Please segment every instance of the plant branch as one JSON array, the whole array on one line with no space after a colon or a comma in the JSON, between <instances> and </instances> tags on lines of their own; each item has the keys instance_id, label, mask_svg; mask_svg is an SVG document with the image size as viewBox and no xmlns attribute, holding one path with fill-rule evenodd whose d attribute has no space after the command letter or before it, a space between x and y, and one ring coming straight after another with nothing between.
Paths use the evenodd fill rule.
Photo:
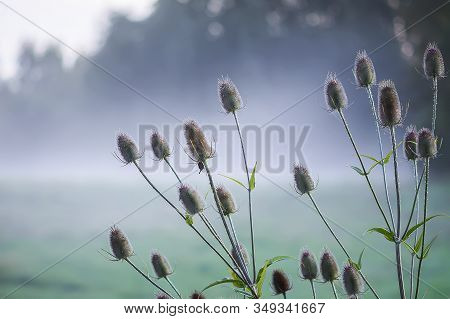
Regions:
<instances>
[{"instance_id":1,"label":"plant branch","mask_svg":"<svg viewBox=\"0 0 450 319\"><path fill-rule=\"evenodd\" d=\"M316 299L316 293L313 280L310 280L311 287L313 296L313 299Z\"/></svg>"},{"instance_id":2,"label":"plant branch","mask_svg":"<svg viewBox=\"0 0 450 319\"><path fill-rule=\"evenodd\" d=\"M339 299L338 297L334 283L334 281L330 281L332 287L333 293L335 297L335 299Z\"/></svg>"},{"instance_id":3,"label":"plant branch","mask_svg":"<svg viewBox=\"0 0 450 319\"><path fill-rule=\"evenodd\" d=\"M164 158L164 160L170 168L178 180L181 185L182 183L182 182L180 178L173 167L170 163L167 158Z\"/></svg>"},{"instance_id":4,"label":"plant branch","mask_svg":"<svg viewBox=\"0 0 450 319\"><path fill-rule=\"evenodd\" d=\"M169 278L167 275L165 278L168 283L176 293L181 300L183 298L181 294L174 284L173 283Z\"/></svg>"},{"instance_id":5,"label":"plant branch","mask_svg":"<svg viewBox=\"0 0 450 319\"><path fill-rule=\"evenodd\" d=\"M437 76L434 76L433 79L433 106L432 125L432 131L434 137L435 135L436 126L437 112L437 108L438 90L438 80Z\"/></svg>"},{"instance_id":6,"label":"plant branch","mask_svg":"<svg viewBox=\"0 0 450 319\"><path fill-rule=\"evenodd\" d=\"M410 281L410 294L409 296L412 300L412 296L414 287L414 274L415 258L415 254L413 251L411 254L411 260ZM418 174L417 159L414 159L414 173L416 189L416 199L417 197L417 193L419 189L419 181ZM418 198L417 200L417 208L416 221L415 225L419 224L420 212L420 203ZM417 244L417 237L418 233L416 230L415 234L413 247Z\"/></svg>"}]
</instances>

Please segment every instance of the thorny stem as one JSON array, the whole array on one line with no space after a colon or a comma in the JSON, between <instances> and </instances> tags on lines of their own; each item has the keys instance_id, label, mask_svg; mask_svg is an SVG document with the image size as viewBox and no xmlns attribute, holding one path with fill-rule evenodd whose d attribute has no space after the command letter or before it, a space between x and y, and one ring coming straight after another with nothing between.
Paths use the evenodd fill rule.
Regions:
<instances>
[{"instance_id":1,"label":"thorny stem","mask_svg":"<svg viewBox=\"0 0 450 319\"><path fill-rule=\"evenodd\" d=\"M173 299L175 298L169 293L153 281L150 277L145 274L136 266L128 258L124 258L125 261L129 264L140 274L148 281L154 286L162 292L169 296L172 300Z\"/></svg>"},{"instance_id":2,"label":"thorny stem","mask_svg":"<svg viewBox=\"0 0 450 319\"><path fill-rule=\"evenodd\" d=\"M343 245L337 236L334 231L324 217L322 213L311 194L307 193L316 210L328 229L335 239L349 260L352 260L348 252ZM360 270L358 270L359 273L361 277L365 282L374 295L377 299L380 299L379 295L376 292L369 282Z\"/></svg>"},{"instance_id":3,"label":"thorny stem","mask_svg":"<svg viewBox=\"0 0 450 319\"><path fill-rule=\"evenodd\" d=\"M425 160L425 180L424 203L423 224L422 239L421 254L419 260L418 270L416 283L415 300L416 298L417 300L419 291L420 279L422 265L424 252L426 229L427 208L428 200L428 192L430 163L430 159L428 156Z\"/></svg>"},{"instance_id":4,"label":"thorny stem","mask_svg":"<svg viewBox=\"0 0 450 319\"><path fill-rule=\"evenodd\" d=\"M360 163L366 180L372 194L377 205L377 206L381 213L390 232L391 231L392 231L391 227L381 206L377 196L371 183L366 170L360 154L357 147L349 128L349 127L343 113L341 109L339 109L338 112L341 118L344 125L346 131L353 147Z\"/></svg>"},{"instance_id":5,"label":"thorny stem","mask_svg":"<svg viewBox=\"0 0 450 319\"><path fill-rule=\"evenodd\" d=\"M386 170L384 160L384 155L382 142L377 111L376 112L375 104L370 86L368 86L367 89L368 94L370 103L372 108L372 112L375 119L375 123L378 137L379 151L383 176L384 187L387 205L389 210L390 215L393 228L395 228L395 223L391 204L390 199L387 180L386 174Z\"/></svg>"},{"instance_id":6,"label":"thorny stem","mask_svg":"<svg viewBox=\"0 0 450 319\"><path fill-rule=\"evenodd\" d=\"M330 281L332 287L333 293L335 297L335 299L339 299L338 297L334 283L334 281Z\"/></svg>"},{"instance_id":7,"label":"thorny stem","mask_svg":"<svg viewBox=\"0 0 450 319\"><path fill-rule=\"evenodd\" d=\"M166 280L169 284L179 297L181 299L183 298L181 294L174 284L173 283L169 278L167 275L165 278Z\"/></svg>"},{"instance_id":8,"label":"thorny stem","mask_svg":"<svg viewBox=\"0 0 450 319\"><path fill-rule=\"evenodd\" d=\"M181 185L182 183L182 182L180 178L173 167L170 163L166 157L165 156L164 160L170 168L178 180Z\"/></svg>"},{"instance_id":9,"label":"thorny stem","mask_svg":"<svg viewBox=\"0 0 450 319\"><path fill-rule=\"evenodd\" d=\"M410 281L410 299L412 299L412 297L414 286L414 276L415 256L415 252L411 253L411 260ZM414 159L414 172L416 188L416 192L419 187L418 169L417 164L417 159ZM415 225L419 224L420 212L420 207L419 198L417 198L417 210L416 221ZM418 233L416 230L414 238L414 245L411 247L415 247L415 246L417 242L417 237Z\"/></svg>"},{"instance_id":10,"label":"thorny stem","mask_svg":"<svg viewBox=\"0 0 450 319\"><path fill-rule=\"evenodd\" d=\"M316 299L316 293L314 285L314 283L311 279L310 282L312 290L313 298L314 299Z\"/></svg>"},{"instance_id":11,"label":"thorny stem","mask_svg":"<svg viewBox=\"0 0 450 319\"><path fill-rule=\"evenodd\" d=\"M236 112L233 112L234 117L236 124L237 130L239 135L242 151L245 167L247 179L248 185L247 183L248 197L249 213L250 225L251 243L251 247L253 278L253 282L257 281L256 280L256 272L255 255L254 232L253 220L252 211L252 205L251 194L252 190L250 188L250 178L244 145L241 131L238 119Z\"/></svg>"},{"instance_id":12,"label":"thorny stem","mask_svg":"<svg viewBox=\"0 0 450 319\"><path fill-rule=\"evenodd\" d=\"M437 107L438 89L438 80L437 76L434 76L433 79L433 106L432 125L432 130L433 136L435 135L436 125L437 111Z\"/></svg>"},{"instance_id":13,"label":"thorny stem","mask_svg":"<svg viewBox=\"0 0 450 319\"><path fill-rule=\"evenodd\" d=\"M398 167L395 128L393 125L390 129L392 145L393 159L394 163L395 183L396 189L397 211L397 226L395 242L396 250L397 274L398 280L401 299L405 299L405 294L404 285L402 264L401 253L401 246L400 248L401 240L400 236L401 228L401 208L400 187Z\"/></svg>"},{"instance_id":14,"label":"thorny stem","mask_svg":"<svg viewBox=\"0 0 450 319\"><path fill-rule=\"evenodd\" d=\"M227 215L231 228L231 229L233 236L234 240L236 243L237 249L238 249L240 254L242 258L243 267L244 267L246 272L248 273L248 269L244 259L243 256L242 252L239 245L239 241L237 237L237 234L234 227L233 221L229 213L228 216Z\"/></svg>"}]
</instances>

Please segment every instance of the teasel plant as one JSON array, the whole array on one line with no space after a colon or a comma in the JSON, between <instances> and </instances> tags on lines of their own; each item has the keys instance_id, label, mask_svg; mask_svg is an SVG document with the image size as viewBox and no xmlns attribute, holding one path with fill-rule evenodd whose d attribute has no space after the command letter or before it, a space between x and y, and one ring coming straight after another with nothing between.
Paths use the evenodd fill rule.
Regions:
<instances>
[{"instance_id":1,"label":"teasel plant","mask_svg":"<svg viewBox=\"0 0 450 319\"><path fill-rule=\"evenodd\" d=\"M316 292L314 284L314 282L318 277L318 268L315 256L309 251L305 250L301 252L300 257L300 276L301 278L310 282L313 298L314 299L316 299Z\"/></svg>"}]
</instances>

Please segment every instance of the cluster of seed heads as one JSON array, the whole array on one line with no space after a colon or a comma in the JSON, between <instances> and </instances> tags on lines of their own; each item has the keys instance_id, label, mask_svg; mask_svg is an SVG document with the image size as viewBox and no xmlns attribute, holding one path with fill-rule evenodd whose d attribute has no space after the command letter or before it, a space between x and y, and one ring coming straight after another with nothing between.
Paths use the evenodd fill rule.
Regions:
<instances>
[{"instance_id":1,"label":"cluster of seed heads","mask_svg":"<svg viewBox=\"0 0 450 319\"><path fill-rule=\"evenodd\" d=\"M154 132L151 136L151 145L154 155L157 160L161 160L165 159L171 155L169 146L168 145L166 141L158 132Z\"/></svg>"},{"instance_id":2,"label":"cluster of seed heads","mask_svg":"<svg viewBox=\"0 0 450 319\"><path fill-rule=\"evenodd\" d=\"M219 186L216 190L222 209L223 212L225 216L232 214L236 212L236 208L234 200L231 193L223 186Z\"/></svg>"},{"instance_id":3,"label":"cluster of seed heads","mask_svg":"<svg viewBox=\"0 0 450 319\"><path fill-rule=\"evenodd\" d=\"M300 195L311 192L315 189L315 184L306 167L305 167L301 165L295 165L294 168L294 177L295 187L297 191Z\"/></svg>"},{"instance_id":4,"label":"cluster of seed heads","mask_svg":"<svg viewBox=\"0 0 450 319\"><path fill-rule=\"evenodd\" d=\"M190 296L190 299L206 299L204 295L202 293L198 291L194 291Z\"/></svg>"},{"instance_id":5,"label":"cluster of seed heads","mask_svg":"<svg viewBox=\"0 0 450 319\"><path fill-rule=\"evenodd\" d=\"M345 266L344 265L343 274L343 281L345 290L347 295L351 298L356 298L359 294L363 293L364 288L363 285L362 279L357 269L353 266L349 264Z\"/></svg>"},{"instance_id":6,"label":"cluster of seed heads","mask_svg":"<svg viewBox=\"0 0 450 319\"><path fill-rule=\"evenodd\" d=\"M113 255L119 260L125 259L131 257L133 254L133 249L127 237L120 229L115 226L111 228L110 233L110 245Z\"/></svg>"},{"instance_id":7,"label":"cluster of seed heads","mask_svg":"<svg viewBox=\"0 0 450 319\"><path fill-rule=\"evenodd\" d=\"M124 163L127 164L131 163L137 160L142 156L139 152L137 147L134 142L130 137L123 133L122 133L117 136L117 144L118 150Z\"/></svg>"},{"instance_id":8,"label":"cluster of seed heads","mask_svg":"<svg viewBox=\"0 0 450 319\"><path fill-rule=\"evenodd\" d=\"M361 51L357 53L355 61L354 68L353 72L354 72L355 79L359 87L368 87L376 83L376 75L374 67L372 61L365 51Z\"/></svg>"},{"instance_id":9,"label":"cluster of seed heads","mask_svg":"<svg viewBox=\"0 0 450 319\"><path fill-rule=\"evenodd\" d=\"M445 71L444 60L442 54L440 50L435 43L429 43L425 51L423 59L423 67L425 75L429 78L441 78L445 76Z\"/></svg>"},{"instance_id":10,"label":"cluster of seed heads","mask_svg":"<svg viewBox=\"0 0 450 319\"><path fill-rule=\"evenodd\" d=\"M226 113L232 113L238 110L242 107L242 100L239 92L237 88L232 81L228 78L223 78L218 81L218 93L221 104Z\"/></svg>"},{"instance_id":11,"label":"cluster of seed heads","mask_svg":"<svg viewBox=\"0 0 450 319\"><path fill-rule=\"evenodd\" d=\"M329 73L327 76L324 87L325 98L330 111L334 111L343 109L347 106L348 102L347 96L343 86L341 82L337 78L336 73Z\"/></svg>"},{"instance_id":12,"label":"cluster of seed heads","mask_svg":"<svg viewBox=\"0 0 450 319\"><path fill-rule=\"evenodd\" d=\"M401 123L402 119L402 110L398 94L393 81L389 80L383 80L378 84L379 115L380 125L384 127L394 127Z\"/></svg>"},{"instance_id":13,"label":"cluster of seed heads","mask_svg":"<svg viewBox=\"0 0 450 319\"><path fill-rule=\"evenodd\" d=\"M418 149L420 157L425 159L426 158L434 158L437 154L437 140L429 128L422 128L418 133Z\"/></svg>"},{"instance_id":14,"label":"cluster of seed heads","mask_svg":"<svg viewBox=\"0 0 450 319\"><path fill-rule=\"evenodd\" d=\"M158 278L164 278L172 274L173 270L169 262L166 257L157 252L153 252L151 255L151 261L155 274Z\"/></svg>"},{"instance_id":15,"label":"cluster of seed heads","mask_svg":"<svg viewBox=\"0 0 450 319\"><path fill-rule=\"evenodd\" d=\"M339 268L333 255L328 251L324 251L321 257L320 266L321 273L322 277L325 282L331 282L338 279L339 277Z\"/></svg>"},{"instance_id":16,"label":"cluster of seed heads","mask_svg":"<svg viewBox=\"0 0 450 319\"><path fill-rule=\"evenodd\" d=\"M318 274L318 268L317 263L315 257L312 253L307 250L306 250L301 253L300 260L300 268L302 276L305 280L314 280L317 278Z\"/></svg>"},{"instance_id":17,"label":"cluster of seed heads","mask_svg":"<svg viewBox=\"0 0 450 319\"><path fill-rule=\"evenodd\" d=\"M292 285L288 277L284 272L284 271L277 269L279 270L274 270L272 273L272 281L271 283L273 291L275 295L284 294L290 290L292 289Z\"/></svg>"},{"instance_id":18,"label":"cluster of seed heads","mask_svg":"<svg viewBox=\"0 0 450 319\"><path fill-rule=\"evenodd\" d=\"M195 189L190 186L186 184L184 184L179 187L179 198L187 212L191 215L195 215L203 211L205 207L204 203L202 199L199 194L195 191Z\"/></svg>"},{"instance_id":19,"label":"cluster of seed heads","mask_svg":"<svg viewBox=\"0 0 450 319\"><path fill-rule=\"evenodd\" d=\"M211 146L208 142L203 132L199 126L195 121L189 121L184 124L184 133L190 157L196 162L203 162L212 157L213 155L213 151Z\"/></svg>"}]
</instances>

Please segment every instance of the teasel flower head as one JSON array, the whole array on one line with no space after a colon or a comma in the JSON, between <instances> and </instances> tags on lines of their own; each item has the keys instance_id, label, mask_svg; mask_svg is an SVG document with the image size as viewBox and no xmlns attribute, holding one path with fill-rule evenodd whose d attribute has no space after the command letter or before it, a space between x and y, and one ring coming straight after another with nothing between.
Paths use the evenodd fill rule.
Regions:
<instances>
[{"instance_id":1,"label":"teasel flower head","mask_svg":"<svg viewBox=\"0 0 450 319\"><path fill-rule=\"evenodd\" d=\"M245 247L245 246L240 243L238 245L240 251L242 255L243 260L245 265L248 265L249 263L249 258L248 253ZM234 259L234 260L238 262L239 261L239 257L235 248L233 247L232 246L231 252L232 256Z\"/></svg>"},{"instance_id":2,"label":"teasel flower head","mask_svg":"<svg viewBox=\"0 0 450 319\"><path fill-rule=\"evenodd\" d=\"M204 295L200 292L198 291L194 291L190 296L189 300L190 299L206 299Z\"/></svg>"},{"instance_id":3,"label":"teasel flower head","mask_svg":"<svg viewBox=\"0 0 450 319\"><path fill-rule=\"evenodd\" d=\"M184 124L184 133L190 158L196 162L202 162L214 156L212 148L209 144L202 130L195 121L189 121Z\"/></svg>"},{"instance_id":4,"label":"teasel flower head","mask_svg":"<svg viewBox=\"0 0 450 319\"><path fill-rule=\"evenodd\" d=\"M133 249L128 239L124 233L120 229L115 226L113 226L110 230L110 245L113 255L119 260L125 259L131 257L133 254Z\"/></svg>"},{"instance_id":5,"label":"teasel flower head","mask_svg":"<svg viewBox=\"0 0 450 319\"><path fill-rule=\"evenodd\" d=\"M349 264L344 266L343 275L343 281L345 290L347 294L350 298L354 298L355 297L363 292L363 283L360 275L356 269L351 265L350 266Z\"/></svg>"},{"instance_id":6,"label":"teasel flower head","mask_svg":"<svg viewBox=\"0 0 450 319\"><path fill-rule=\"evenodd\" d=\"M322 277L325 282L329 282L338 279L339 275L339 268L334 257L330 252L325 250L322 255L321 257L320 266Z\"/></svg>"},{"instance_id":7,"label":"teasel flower head","mask_svg":"<svg viewBox=\"0 0 450 319\"><path fill-rule=\"evenodd\" d=\"M378 98L379 96L379 116L380 124L384 127L394 127L402 123L402 111L400 102L398 94L394 84L391 80L384 80L379 83Z\"/></svg>"},{"instance_id":8,"label":"teasel flower head","mask_svg":"<svg viewBox=\"0 0 450 319\"><path fill-rule=\"evenodd\" d=\"M405 156L407 160L416 160L418 157L418 134L415 126L409 126L406 131L404 139L404 150Z\"/></svg>"},{"instance_id":9,"label":"teasel flower head","mask_svg":"<svg viewBox=\"0 0 450 319\"><path fill-rule=\"evenodd\" d=\"M354 72L355 79L357 83L360 87L368 87L372 85L376 82L376 75L374 67L372 61L365 51L361 51L357 53L355 61L354 68L353 72Z\"/></svg>"},{"instance_id":10,"label":"teasel flower head","mask_svg":"<svg viewBox=\"0 0 450 319\"><path fill-rule=\"evenodd\" d=\"M218 186L216 190L219 199L224 215L234 214L237 210L236 209L235 203L231 194L224 186Z\"/></svg>"},{"instance_id":11,"label":"teasel flower head","mask_svg":"<svg viewBox=\"0 0 450 319\"><path fill-rule=\"evenodd\" d=\"M233 82L228 77L226 78L219 79L218 84L218 93L222 106L226 113L230 113L234 112L238 110L242 107L242 100L239 92L237 88Z\"/></svg>"},{"instance_id":12,"label":"teasel flower head","mask_svg":"<svg viewBox=\"0 0 450 319\"><path fill-rule=\"evenodd\" d=\"M285 273L281 270L274 270L272 273L272 283L271 281L273 291L275 295L284 294L290 290L292 289L292 285L289 279Z\"/></svg>"},{"instance_id":13,"label":"teasel flower head","mask_svg":"<svg viewBox=\"0 0 450 319\"><path fill-rule=\"evenodd\" d=\"M157 293L156 298L157 299L171 299L167 294L160 292L161 293Z\"/></svg>"},{"instance_id":14,"label":"teasel flower head","mask_svg":"<svg viewBox=\"0 0 450 319\"><path fill-rule=\"evenodd\" d=\"M312 253L307 250L305 250L301 253L300 260L300 267L301 273L303 278L307 280L313 280L317 278L318 274L318 268L317 263L315 257Z\"/></svg>"},{"instance_id":15,"label":"teasel flower head","mask_svg":"<svg viewBox=\"0 0 450 319\"><path fill-rule=\"evenodd\" d=\"M158 160L162 160L170 156L171 155L169 146L168 145L166 141L159 133L155 131L152 135L151 138L151 145L154 155Z\"/></svg>"},{"instance_id":16,"label":"teasel flower head","mask_svg":"<svg viewBox=\"0 0 450 319\"><path fill-rule=\"evenodd\" d=\"M305 167L301 165L295 165L294 168L294 178L296 191L301 195L308 193L314 190L315 188L315 184L306 167Z\"/></svg>"},{"instance_id":17,"label":"teasel flower head","mask_svg":"<svg viewBox=\"0 0 450 319\"><path fill-rule=\"evenodd\" d=\"M173 270L169 262L166 257L157 252L153 252L151 255L151 262L155 273L158 278L164 278L172 274Z\"/></svg>"},{"instance_id":18,"label":"teasel flower head","mask_svg":"<svg viewBox=\"0 0 450 319\"><path fill-rule=\"evenodd\" d=\"M133 140L127 135L123 133L120 133L117 137L117 144L118 150L121 156L121 158L119 158L124 164L128 164L134 161L139 159L142 155L139 152L137 147Z\"/></svg>"},{"instance_id":19,"label":"teasel flower head","mask_svg":"<svg viewBox=\"0 0 450 319\"><path fill-rule=\"evenodd\" d=\"M186 210L190 215L194 215L203 211L204 209L204 203L203 201L197 192L190 186L186 184L184 184L179 187L179 198Z\"/></svg>"},{"instance_id":20,"label":"teasel flower head","mask_svg":"<svg viewBox=\"0 0 450 319\"><path fill-rule=\"evenodd\" d=\"M425 51L423 59L423 66L425 75L429 78L441 78L445 76L445 69L444 60L442 54L440 50L435 43L429 43Z\"/></svg>"},{"instance_id":21,"label":"teasel flower head","mask_svg":"<svg viewBox=\"0 0 450 319\"><path fill-rule=\"evenodd\" d=\"M421 158L434 158L437 154L437 140L434 136L430 129L426 128L422 128L418 133L418 146L419 154Z\"/></svg>"},{"instance_id":22,"label":"teasel flower head","mask_svg":"<svg viewBox=\"0 0 450 319\"><path fill-rule=\"evenodd\" d=\"M337 78L335 73L329 73L326 79L324 89L325 99L330 111L340 110L346 107L348 103L347 95L341 82Z\"/></svg>"}]
</instances>

